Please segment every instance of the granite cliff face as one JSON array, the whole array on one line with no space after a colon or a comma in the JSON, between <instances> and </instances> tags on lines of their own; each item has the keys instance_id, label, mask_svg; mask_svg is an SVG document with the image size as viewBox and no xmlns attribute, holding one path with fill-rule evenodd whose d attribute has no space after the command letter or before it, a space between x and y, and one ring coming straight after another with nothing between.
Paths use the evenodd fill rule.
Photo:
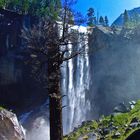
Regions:
<instances>
[{"instance_id":1,"label":"granite cliff face","mask_svg":"<svg viewBox=\"0 0 140 140\"><path fill-rule=\"evenodd\" d=\"M24 64L25 60L23 56L23 48L24 44L22 39L21 38L21 29L26 28L24 27L28 28L34 24L35 20L31 17L27 15L24 16L15 12L4 9L0 9L0 105L13 110L17 112L16 113L20 114L35 107L36 106L40 105L46 101L46 92L43 91L43 89L40 84L35 81L31 76L31 71L30 67Z\"/></svg>"},{"instance_id":2,"label":"granite cliff face","mask_svg":"<svg viewBox=\"0 0 140 140\"><path fill-rule=\"evenodd\" d=\"M140 15L139 17L140 13L140 7L136 8L135 8L131 10L128 10L128 13L129 19L133 21L140 20ZM113 25L117 26L121 26L119 27L123 26L124 22L124 14L123 13L112 23L112 27Z\"/></svg>"},{"instance_id":3,"label":"granite cliff face","mask_svg":"<svg viewBox=\"0 0 140 140\"><path fill-rule=\"evenodd\" d=\"M64 78L63 85L64 89L69 95L65 98L72 106L73 104L69 101L74 101L73 113L75 116L75 109L83 109L85 104L87 108L86 112L80 113L78 117L73 117L77 119L81 117L84 118L82 121L97 119L102 115L107 115L111 113L115 106L121 103L139 99L140 95L139 93L140 89L139 82L140 84L140 46L139 48L140 40L140 34L139 32L140 26L135 29L112 29L108 27L98 26L92 29L93 30L88 39L89 45L89 55L81 56L78 57L73 60L70 60L66 66L67 72L63 73ZM24 64L23 57L17 52L22 50L18 49L11 49L6 55L1 57L0 60L1 64L0 69L0 100L1 104L13 109L17 112L21 114L25 111L28 112L35 109L38 105L39 110L43 110L42 109L41 105L46 101L47 97L46 91L42 90L43 87L32 78L30 76L30 68ZM44 115L40 115L36 117L32 120L30 120L30 115L27 113L29 115L24 114L24 119L26 122L27 115L29 121L34 122L37 118L37 124L38 122L38 118L42 117L39 122L44 122L44 126L40 130L48 127L48 122L42 118ZM72 123L74 129L77 120ZM40 137L45 136L48 134L40 134ZM71 110L69 106L67 109L70 113ZM28 129L27 123L23 124ZM69 87L69 90L66 90L66 87ZM36 116L36 113L33 113L33 116ZM32 132L32 128L28 128L31 130Z\"/></svg>"},{"instance_id":4,"label":"granite cliff face","mask_svg":"<svg viewBox=\"0 0 140 140\"><path fill-rule=\"evenodd\" d=\"M25 131L18 121L16 115L13 113L4 109L0 109L0 140L25 140L26 136L25 135Z\"/></svg>"},{"instance_id":5,"label":"granite cliff face","mask_svg":"<svg viewBox=\"0 0 140 140\"><path fill-rule=\"evenodd\" d=\"M41 85L32 77L31 76L31 71L28 65L25 65L23 57L19 52L20 48L19 50L15 49L11 50L9 50L9 52L5 55L1 57L0 58L0 64L1 62L0 71L0 104L5 107L13 110L17 113L20 114L35 107L36 106L43 104L46 100L47 96Z\"/></svg>"},{"instance_id":6,"label":"granite cliff face","mask_svg":"<svg viewBox=\"0 0 140 140\"><path fill-rule=\"evenodd\" d=\"M130 100L135 100L140 98L139 90L140 74L140 49L139 45L140 39L139 26L135 29L131 29L115 30L108 27L98 26L93 29L92 33L89 37L89 52L88 60L89 65L88 69L89 73L88 75L89 83L89 88L86 92L85 99L85 103L86 101L90 102L90 109L85 117L89 120L90 119L97 118L103 114L108 114L112 111L114 107L120 103ZM4 56L0 58L1 65L0 70L0 100L1 104L7 107L15 110L16 112L21 113L25 111L29 111L35 107L41 105L46 101L47 97L45 90L42 90L42 86L33 79L30 75L30 68L22 63L24 62L22 56L18 54L16 48L15 50L11 50ZM83 69L86 63L81 60L77 59L79 61L78 65L81 64ZM70 74L73 74L74 78L78 78L78 76L73 69ZM82 73L86 74L87 70L85 67L85 69ZM74 84L76 85L78 84L75 79ZM75 63L73 68L77 67Z\"/></svg>"},{"instance_id":7,"label":"granite cliff face","mask_svg":"<svg viewBox=\"0 0 140 140\"><path fill-rule=\"evenodd\" d=\"M139 90L140 92L140 85L139 87L140 79L140 44L139 46L140 41L139 26L135 29L125 29L113 31L112 32L110 28L100 27L93 28L93 32L90 37L89 40L91 52L93 51L91 50L98 50L93 53L90 53L89 59L90 61L90 74L91 78L90 85L91 85L90 90L90 96L89 96L92 106L91 116L94 118L98 118L100 115L104 114L106 115L110 113L116 105L123 102L127 102L131 100L138 100L140 97Z\"/></svg>"}]
</instances>

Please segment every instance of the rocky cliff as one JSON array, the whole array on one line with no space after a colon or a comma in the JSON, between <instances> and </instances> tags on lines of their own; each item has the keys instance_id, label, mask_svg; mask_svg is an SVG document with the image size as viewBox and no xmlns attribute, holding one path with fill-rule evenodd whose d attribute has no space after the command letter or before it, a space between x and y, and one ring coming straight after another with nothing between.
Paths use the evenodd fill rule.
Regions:
<instances>
[{"instance_id":1,"label":"rocky cliff","mask_svg":"<svg viewBox=\"0 0 140 140\"><path fill-rule=\"evenodd\" d=\"M125 29L113 31L109 28L101 27L101 26L93 29L93 31L89 39L89 43L91 52L89 58L90 56L90 74L91 78L90 85L90 94L88 98L90 99L92 106L92 111L90 112L93 112L92 117L97 118L101 115L104 114L106 115L110 113L111 110L113 110L114 106L120 103L129 101L130 100L136 100L140 98L140 93L139 95L140 87L139 85L140 81L140 49L139 45L140 41L139 26L135 29ZM93 52L91 51L94 50Z\"/></svg>"},{"instance_id":2,"label":"rocky cliff","mask_svg":"<svg viewBox=\"0 0 140 140\"><path fill-rule=\"evenodd\" d=\"M135 8L131 10L128 10L128 15L130 20L134 22L136 21L140 21L140 16L139 18L140 12L140 7L136 8ZM113 22L112 27L113 25L118 26L123 26L124 22L124 14L123 13Z\"/></svg>"},{"instance_id":3,"label":"rocky cliff","mask_svg":"<svg viewBox=\"0 0 140 140\"><path fill-rule=\"evenodd\" d=\"M25 140L26 136L25 138L25 132L23 128L18 121L18 120L15 114L2 108L0 108L0 140Z\"/></svg>"},{"instance_id":4,"label":"rocky cliff","mask_svg":"<svg viewBox=\"0 0 140 140\"><path fill-rule=\"evenodd\" d=\"M1 62L0 71L0 105L5 106L6 108L14 110L17 114L20 114L24 112L24 111L28 111L37 106L42 104L46 101L47 95L41 84L36 81L33 77L31 73L31 70L29 65L25 65L25 60L21 54L21 50L19 49L12 49L14 50L9 50L8 53L3 56L0 57L0 64Z\"/></svg>"},{"instance_id":5,"label":"rocky cliff","mask_svg":"<svg viewBox=\"0 0 140 140\"><path fill-rule=\"evenodd\" d=\"M36 106L43 104L46 100L46 93L42 87L35 79L31 77L31 70L29 65L25 65L25 60L23 56L23 48L24 44L22 39L21 38L21 29L26 28L24 27L28 28L31 26L36 23L36 18L32 17L28 15L22 15L15 12L4 9L0 9L0 105L4 106L7 108L12 109L17 112L16 113L20 114L35 107Z\"/></svg>"}]
</instances>

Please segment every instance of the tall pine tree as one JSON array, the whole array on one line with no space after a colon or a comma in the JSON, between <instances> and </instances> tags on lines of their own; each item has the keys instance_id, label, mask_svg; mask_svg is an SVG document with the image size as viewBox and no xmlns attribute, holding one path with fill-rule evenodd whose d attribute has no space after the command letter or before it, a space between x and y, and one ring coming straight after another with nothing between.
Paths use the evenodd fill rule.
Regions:
<instances>
[{"instance_id":1,"label":"tall pine tree","mask_svg":"<svg viewBox=\"0 0 140 140\"><path fill-rule=\"evenodd\" d=\"M100 15L99 21L100 25L104 25L105 22L103 17L101 16Z\"/></svg>"},{"instance_id":2,"label":"tall pine tree","mask_svg":"<svg viewBox=\"0 0 140 140\"><path fill-rule=\"evenodd\" d=\"M124 27L128 27L129 18L127 10L125 10L124 13L123 19L124 23Z\"/></svg>"},{"instance_id":3,"label":"tall pine tree","mask_svg":"<svg viewBox=\"0 0 140 140\"><path fill-rule=\"evenodd\" d=\"M93 8L89 8L88 10L87 17L87 25L91 27L93 27L95 25L96 21L95 22L96 19L94 15L95 15L95 12Z\"/></svg>"},{"instance_id":4,"label":"tall pine tree","mask_svg":"<svg viewBox=\"0 0 140 140\"><path fill-rule=\"evenodd\" d=\"M109 26L109 21L107 16L105 16L105 26Z\"/></svg>"}]
</instances>

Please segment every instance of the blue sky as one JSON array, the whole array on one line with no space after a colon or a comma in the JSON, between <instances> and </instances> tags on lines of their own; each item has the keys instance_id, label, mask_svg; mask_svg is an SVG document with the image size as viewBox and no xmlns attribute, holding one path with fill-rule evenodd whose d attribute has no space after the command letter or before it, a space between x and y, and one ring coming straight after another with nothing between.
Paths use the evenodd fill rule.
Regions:
<instances>
[{"instance_id":1,"label":"blue sky","mask_svg":"<svg viewBox=\"0 0 140 140\"><path fill-rule=\"evenodd\" d=\"M140 0L78 0L78 3L74 6L76 6L76 10L82 12L80 13L86 14L89 7L93 7L97 13L98 10L99 14L99 15L103 15L103 16L107 15L109 19L110 23L111 24L120 14L124 12L125 9L129 10L137 7L140 7Z\"/></svg>"}]
</instances>

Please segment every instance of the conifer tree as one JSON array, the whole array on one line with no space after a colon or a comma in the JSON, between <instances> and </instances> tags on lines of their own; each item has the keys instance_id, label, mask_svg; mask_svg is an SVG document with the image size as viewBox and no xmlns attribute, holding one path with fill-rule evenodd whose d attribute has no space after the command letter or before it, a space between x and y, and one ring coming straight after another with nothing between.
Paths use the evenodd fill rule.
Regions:
<instances>
[{"instance_id":1,"label":"conifer tree","mask_svg":"<svg viewBox=\"0 0 140 140\"><path fill-rule=\"evenodd\" d=\"M88 18L87 21L87 25L92 27L92 25L93 27L96 21L94 20L96 19L94 15L95 15L95 12L93 8L89 8L88 10L87 17Z\"/></svg>"},{"instance_id":2,"label":"conifer tree","mask_svg":"<svg viewBox=\"0 0 140 140\"><path fill-rule=\"evenodd\" d=\"M100 15L99 22L101 25L104 25L105 22L103 17L101 16Z\"/></svg>"},{"instance_id":3,"label":"conifer tree","mask_svg":"<svg viewBox=\"0 0 140 140\"><path fill-rule=\"evenodd\" d=\"M46 15L50 16L54 16L53 18L55 17L56 18L58 14L58 9L62 8L61 7L61 1L59 0L0 0L0 8L2 8L14 11L19 13L26 14L41 16L45 16Z\"/></svg>"},{"instance_id":4,"label":"conifer tree","mask_svg":"<svg viewBox=\"0 0 140 140\"><path fill-rule=\"evenodd\" d=\"M127 10L125 10L124 13L124 20L123 18L124 22L124 27L128 27L129 18Z\"/></svg>"},{"instance_id":5,"label":"conifer tree","mask_svg":"<svg viewBox=\"0 0 140 140\"><path fill-rule=\"evenodd\" d=\"M109 26L109 21L107 16L105 16L105 26Z\"/></svg>"}]
</instances>

